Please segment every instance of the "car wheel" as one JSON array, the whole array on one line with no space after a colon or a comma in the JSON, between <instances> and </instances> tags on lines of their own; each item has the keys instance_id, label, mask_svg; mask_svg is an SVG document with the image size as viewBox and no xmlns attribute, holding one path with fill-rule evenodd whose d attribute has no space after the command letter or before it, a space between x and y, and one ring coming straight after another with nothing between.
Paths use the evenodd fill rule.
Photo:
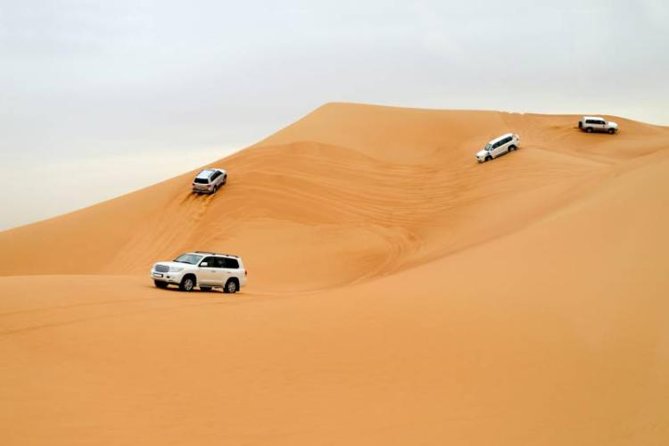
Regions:
<instances>
[{"instance_id":1,"label":"car wheel","mask_svg":"<svg viewBox=\"0 0 669 446\"><path fill-rule=\"evenodd\" d=\"M516 146L515 145L511 145L509 148L509 151L514 151L516 150Z\"/></svg>"},{"instance_id":2,"label":"car wheel","mask_svg":"<svg viewBox=\"0 0 669 446\"><path fill-rule=\"evenodd\" d=\"M154 282L155 286L162 289L167 288L168 284L167 282L156 280L154 280Z\"/></svg>"},{"instance_id":3,"label":"car wheel","mask_svg":"<svg viewBox=\"0 0 669 446\"><path fill-rule=\"evenodd\" d=\"M193 277L189 275L183 278L179 286L180 290L189 292L192 291L195 286L195 281Z\"/></svg>"},{"instance_id":4,"label":"car wheel","mask_svg":"<svg viewBox=\"0 0 669 446\"><path fill-rule=\"evenodd\" d=\"M488 156L487 155L485 159L486 163L487 161L491 161L492 159L493 158L489 155Z\"/></svg>"},{"instance_id":5,"label":"car wheel","mask_svg":"<svg viewBox=\"0 0 669 446\"><path fill-rule=\"evenodd\" d=\"M592 133L593 131L594 130L590 127L588 127L585 129L587 133Z\"/></svg>"},{"instance_id":6,"label":"car wheel","mask_svg":"<svg viewBox=\"0 0 669 446\"><path fill-rule=\"evenodd\" d=\"M224 292L229 294L233 294L237 292L238 288L236 280L230 279L226 282L224 289Z\"/></svg>"},{"instance_id":7,"label":"car wheel","mask_svg":"<svg viewBox=\"0 0 669 446\"><path fill-rule=\"evenodd\" d=\"M615 129L611 128L609 130L608 128L608 132L609 134L613 134L615 133Z\"/></svg>"},{"instance_id":8,"label":"car wheel","mask_svg":"<svg viewBox=\"0 0 669 446\"><path fill-rule=\"evenodd\" d=\"M211 291L212 288L207 286L199 286L200 290L206 292Z\"/></svg>"}]
</instances>

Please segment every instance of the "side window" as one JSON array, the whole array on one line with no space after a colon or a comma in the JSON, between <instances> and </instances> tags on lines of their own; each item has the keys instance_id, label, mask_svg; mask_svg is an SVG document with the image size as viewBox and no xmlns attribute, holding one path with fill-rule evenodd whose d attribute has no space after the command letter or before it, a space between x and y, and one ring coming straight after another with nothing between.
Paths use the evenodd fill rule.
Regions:
<instances>
[{"instance_id":1,"label":"side window","mask_svg":"<svg viewBox=\"0 0 669 446\"><path fill-rule=\"evenodd\" d=\"M207 267L214 267L215 257L205 257L201 263L199 264L202 265L203 263L207 263Z\"/></svg>"},{"instance_id":2,"label":"side window","mask_svg":"<svg viewBox=\"0 0 669 446\"><path fill-rule=\"evenodd\" d=\"M221 260L225 261L224 262L224 268L233 269L239 269L239 263L237 259L231 258L225 258Z\"/></svg>"},{"instance_id":3,"label":"side window","mask_svg":"<svg viewBox=\"0 0 669 446\"><path fill-rule=\"evenodd\" d=\"M214 260L214 265L212 265L216 268L224 268L225 259L220 257L216 257Z\"/></svg>"},{"instance_id":4,"label":"side window","mask_svg":"<svg viewBox=\"0 0 669 446\"><path fill-rule=\"evenodd\" d=\"M512 138L510 137L508 137L504 139L504 144L506 144L510 142Z\"/></svg>"},{"instance_id":5,"label":"side window","mask_svg":"<svg viewBox=\"0 0 669 446\"><path fill-rule=\"evenodd\" d=\"M600 121L599 122L600 125L605 125L606 123L606 121L602 121L604 120Z\"/></svg>"},{"instance_id":6,"label":"side window","mask_svg":"<svg viewBox=\"0 0 669 446\"><path fill-rule=\"evenodd\" d=\"M589 119L585 121L587 125L588 124L593 124L596 122L594 121Z\"/></svg>"},{"instance_id":7,"label":"side window","mask_svg":"<svg viewBox=\"0 0 669 446\"><path fill-rule=\"evenodd\" d=\"M213 182L216 179L221 175L221 172L220 171L216 171L212 176L210 180Z\"/></svg>"}]
</instances>

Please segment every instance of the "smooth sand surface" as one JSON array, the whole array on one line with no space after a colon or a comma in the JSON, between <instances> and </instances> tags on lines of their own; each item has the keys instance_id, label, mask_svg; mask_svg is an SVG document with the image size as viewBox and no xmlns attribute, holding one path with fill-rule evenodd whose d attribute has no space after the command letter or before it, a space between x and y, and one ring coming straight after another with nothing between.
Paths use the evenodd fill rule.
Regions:
<instances>
[{"instance_id":1,"label":"smooth sand surface","mask_svg":"<svg viewBox=\"0 0 669 446\"><path fill-rule=\"evenodd\" d=\"M3 445L141 444L340 445L666 445L669 438L669 129L617 118L622 133L587 135L574 128L578 117L467 111L422 110L330 103L256 145L213 165L229 169L229 184L213 197L189 194L190 174L71 214L0 233L0 430ZM249 270L249 285L238 295L155 289L147 274L152 263L194 249L241 253ZM521 135L520 150L479 166L472 155L491 138L511 130Z\"/></svg>"}]
</instances>

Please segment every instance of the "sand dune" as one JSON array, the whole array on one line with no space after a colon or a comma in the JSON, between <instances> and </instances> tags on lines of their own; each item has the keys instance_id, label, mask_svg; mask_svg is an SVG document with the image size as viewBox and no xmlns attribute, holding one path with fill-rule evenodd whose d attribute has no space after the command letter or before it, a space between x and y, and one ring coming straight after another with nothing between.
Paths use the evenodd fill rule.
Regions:
<instances>
[{"instance_id":1,"label":"sand dune","mask_svg":"<svg viewBox=\"0 0 669 446\"><path fill-rule=\"evenodd\" d=\"M216 164L230 169L232 179L222 195L197 198L188 193L191 173L144 190L56 219L0 233L0 244L14 259L0 266L0 274L143 274L156 258L169 258L192 247L243 253L254 275L253 286L265 291L320 289L384 274L433 259L516 230L564 204L616 170L621 162L661 150L666 142L666 129L622 120L624 131L613 139L607 135L586 135L574 131L575 116L549 117L488 112L427 111L331 103L253 147ZM472 162L474 150L496 135L512 129L522 135L524 150L481 167ZM37 272L33 266L37 252L43 264ZM294 270L305 271L295 278Z\"/></svg>"},{"instance_id":2,"label":"sand dune","mask_svg":"<svg viewBox=\"0 0 669 446\"><path fill-rule=\"evenodd\" d=\"M669 287L669 129L618 118L620 135L586 135L574 129L577 117L466 111L423 110L330 103L252 147L217 163L230 171L230 183L215 197L195 197L188 193L190 174L69 215L0 233L0 249L7 260L0 265L0 356L6 360L0 372L0 426L10 444L215 444L615 444L665 444L669 437L667 318ZM233 298L217 293L183 293L153 289L146 274L151 263L193 248L242 253L249 269L249 286ZM522 149L489 163L477 166L472 153L489 139L508 130L521 134Z\"/></svg>"}]
</instances>

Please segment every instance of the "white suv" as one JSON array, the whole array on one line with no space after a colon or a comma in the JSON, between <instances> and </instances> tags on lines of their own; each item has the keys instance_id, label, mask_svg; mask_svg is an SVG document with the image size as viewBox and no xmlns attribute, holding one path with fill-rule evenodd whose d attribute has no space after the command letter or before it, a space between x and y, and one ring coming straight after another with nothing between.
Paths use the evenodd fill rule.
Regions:
<instances>
[{"instance_id":1,"label":"white suv","mask_svg":"<svg viewBox=\"0 0 669 446\"><path fill-rule=\"evenodd\" d=\"M476 157L479 163L491 160L501 155L517 149L520 139L517 134L507 133L490 141L483 149L476 153Z\"/></svg>"},{"instance_id":2,"label":"white suv","mask_svg":"<svg viewBox=\"0 0 669 446\"><path fill-rule=\"evenodd\" d=\"M615 134L618 130L618 124L612 121L608 121L601 117L588 116L584 116L579 120L578 125L579 129L588 133L597 132L606 132L610 134Z\"/></svg>"},{"instance_id":3,"label":"white suv","mask_svg":"<svg viewBox=\"0 0 669 446\"><path fill-rule=\"evenodd\" d=\"M227 173L225 170L217 168L210 168L201 171L195 178L192 183L192 190L196 193L204 193L213 194L221 187L226 184L227 178Z\"/></svg>"},{"instance_id":4,"label":"white suv","mask_svg":"<svg viewBox=\"0 0 669 446\"><path fill-rule=\"evenodd\" d=\"M157 288L166 288L169 284L178 285L182 291L190 291L197 286L203 291L208 291L215 287L222 288L225 293L235 293L246 284L247 271L240 257L233 255L196 251L183 254L172 261L165 261L154 264L151 270L151 276Z\"/></svg>"}]
</instances>

